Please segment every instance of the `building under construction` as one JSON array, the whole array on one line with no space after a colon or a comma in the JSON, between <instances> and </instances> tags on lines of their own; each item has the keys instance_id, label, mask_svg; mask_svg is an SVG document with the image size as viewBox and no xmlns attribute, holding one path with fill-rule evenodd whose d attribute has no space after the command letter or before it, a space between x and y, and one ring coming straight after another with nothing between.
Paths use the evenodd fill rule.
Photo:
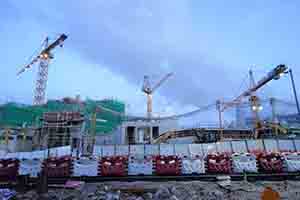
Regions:
<instances>
[{"instance_id":1,"label":"building under construction","mask_svg":"<svg viewBox=\"0 0 300 200\"><path fill-rule=\"evenodd\" d=\"M0 121L2 146L8 146L13 151L20 150L21 145L19 144L29 143L25 148L42 149L48 147L54 147L58 146L71 145L75 148L79 148L83 144L79 141L90 141L94 138L112 138L111 134L121 123L121 118L107 111L98 109L101 107L120 113L125 113L125 105L123 102L116 100L108 99L96 101L92 100L80 101L79 99L65 98L62 100L51 100L43 105L24 105L13 103L4 104L0 106Z\"/></svg>"}]
</instances>

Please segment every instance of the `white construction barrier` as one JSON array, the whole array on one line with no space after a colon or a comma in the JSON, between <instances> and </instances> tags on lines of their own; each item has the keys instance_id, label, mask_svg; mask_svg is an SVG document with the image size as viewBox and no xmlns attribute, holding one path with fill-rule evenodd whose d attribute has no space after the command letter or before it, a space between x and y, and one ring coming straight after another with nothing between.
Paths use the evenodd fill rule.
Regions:
<instances>
[{"instance_id":1,"label":"white construction barrier","mask_svg":"<svg viewBox=\"0 0 300 200\"><path fill-rule=\"evenodd\" d=\"M278 149L277 140L273 139L264 139L264 143L266 152L278 152Z\"/></svg>"},{"instance_id":2,"label":"white construction barrier","mask_svg":"<svg viewBox=\"0 0 300 200\"><path fill-rule=\"evenodd\" d=\"M174 144L175 146L175 155L176 155L182 158L182 157L187 156L191 155L190 154L189 149L189 145L187 144Z\"/></svg>"},{"instance_id":3,"label":"white construction barrier","mask_svg":"<svg viewBox=\"0 0 300 200\"><path fill-rule=\"evenodd\" d=\"M248 149L249 152L263 152L265 150L264 147L262 140L246 140L246 142Z\"/></svg>"},{"instance_id":4,"label":"white construction barrier","mask_svg":"<svg viewBox=\"0 0 300 200\"><path fill-rule=\"evenodd\" d=\"M152 156L144 156L140 154L136 154L138 155L133 155L129 157L128 168L128 174L131 175L152 175L153 173L153 161Z\"/></svg>"},{"instance_id":5,"label":"white construction barrier","mask_svg":"<svg viewBox=\"0 0 300 200\"><path fill-rule=\"evenodd\" d=\"M204 157L203 149L202 144L189 144L189 148L190 156L193 157L197 156Z\"/></svg>"},{"instance_id":6,"label":"white construction barrier","mask_svg":"<svg viewBox=\"0 0 300 200\"><path fill-rule=\"evenodd\" d=\"M282 154L283 160L285 171L292 172L296 172L300 171L300 153L284 153Z\"/></svg>"},{"instance_id":7,"label":"white construction barrier","mask_svg":"<svg viewBox=\"0 0 300 200\"><path fill-rule=\"evenodd\" d=\"M144 156L145 154L145 146L143 145L131 145L129 146L130 150L129 154L132 155L140 155Z\"/></svg>"},{"instance_id":8,"label":"white construction barrier","mask_svg":"<svg viewBox=\"0 0 300 200\"><path fill-rule=\"evenodd\" d=\"M129 146L127 145L116 145L116 153L115 154L119 156L128 156L129 154Z\"/></svg>"},{"instance_id":9,"label":"white construction barrier","mask_svg":"<svg viewBox=\"0 0 300 200\"><path fill-rule=\"evenodd\" d=\"M216 144L217 152L224 153L232 153L231 143L227 141L223 142L217 142Z\"/></svg>"},{"instance_id":10,"label":"white construction barrier","mask_svg":"<svg viewBox=\"0 0 300 200\"><path fill-rule=\"evenodd\" d=\"M152 145L149 144L145 145L145 155L159 155L159 145Z\"/></svg>"},{"instance_id":11,"label":"white construction barrier","mask_svg":"<svg viewBox=\"0 0 300 200\"><path fill-rule=\"evenodd\" d=\"M74 160L73 171L73 176L97 176L98 174L98 159L94 158L81 157L80 159L76 160Z\"/></svg>"},{"instance_id":12,"label":"white construction barrier","mask_svg":"<svg viewBox=\"0 0 300 200\"><path fill-rule=\"evenodd\" d=\"M114 156L115 154L115 145L106 145L102 146L102 154L103 158L105 156Z\"/></svg>"},{"instance_id":13,"label":"white construction barrier","mask_svg":"<svg viewBox=\"0 0 300 200\"><path fill-rule=\"evenodd\" d=\"M171 155L175 155L175 153L174 144L160 144L159 155L163 155L167 156Z\"/></svg>"},{"instance_id":14,"label":"white construction barrier","mask_svg":"<svg viewBox=\"0 0 300 200\"><path fill-rule=\"evenodd\" d=\"M37 177L39 173L40 173L42 168L42 164L43 160L37 159L21 159L20 161L19 170L19 174L22 175L29 175L31 177Z\"/></svg>"},{"instance_id":15,"label":"white construction barrier","mask_svg":"<svg viewBox=\"0 0 300 200\"><path fill-rule=\"evenodd\" d=\"M217 151L216 144L214 143L211 143L207 144L202 144L203 150L204 155L216 153Z\"/></svg>"},{"instance_id":16,"label":"white construction barrier","mask_svg":"<svg viewBox=\"0 0 300 200\"><path fill-rule=\"evenodd\" d=\"M292 152L296 151L293 141L294 140L278 140L278 145L279 151L284 152Z\"/></svg>"},{"instance_id":17,"label":"white construction barrier","mask_svg":"<svg viewBox=\"0 0 300 200\"><path fill-rule=\"evenodd\" d=\"M18 159L19 153L20 152L16 152L14 153L8 153L5 155L5 159Z\"/></svg>"},{"instance_id":18,"label":"white construction barrier","mask_svg":"<svg viewBox=\"0 0 300 200\"><path fill-rule=\"evenodd\" d=\"M201 158L191 158L186 157L182 158L182 174L201 174L205 173L205 160Z\"/></svg>"},{"instance_id":19,"label":"white construction barrier","mask_svg":"<svg viewBox=\"0 0 300 200\"><path fill-rule=\"evenodd\" d=\"M2 159L6 157L7 152L3 150L0 150L0 159Z\"/></svg>"},{"instance_id":20,"label":"white construction barrier","mask_svg":"<svg viewBox=\"0 0 300 200\"><path fill-rule=\"evenodd\" d=\"M232 141L231 144L232 144L232 148L234 153L244 153L248 152L247 149L247 147L245 141Z\"/></svg>"},{"instance_id":21,"label":"white construction barrier","mask_svg":"<svg viewBox=\"0 0 300 200\"><path fill-rule=\"evenodd\" d=\"M59 157L64 156L71 155L71 146L63 146L61 147L50 148L47 150L46 151L50 150L49 151L50 158L51 157Z\"/></svg>"},{"instance_id":22,"label":"white construction barrier","mask_svg":"<svg viewBox=\"0 0 300 200\"><path fill-rule=\"evenodd\" d=\"M257 173L258 171L256 157L255 155L247 153L236 153L232 155L232 161L233 171L236 173L250 172Z\"/></svg>"},{"instance_id":23,"label":"white construction barrier","mask_svg":"<svg viewBox=\"0 0 300 200\"><path fill-rule=\"evenodd\" d=\"M30 152L32 155L32 157L30 158L34 159L38 159L42 160L46 158L47 158L47 151L43 150L40 150L36 151Z\"/></svg>"},{"instance_id":24,"label":"white construction barrier","mask_svg":"<svg viewBox=\"0 0 300 200\"><path fill-rule=\"evenodd\" d=\"M99 157L103 156L102 155L102 146L95 145L93 149L93 155Z\"/></svg>"}]
</instances>

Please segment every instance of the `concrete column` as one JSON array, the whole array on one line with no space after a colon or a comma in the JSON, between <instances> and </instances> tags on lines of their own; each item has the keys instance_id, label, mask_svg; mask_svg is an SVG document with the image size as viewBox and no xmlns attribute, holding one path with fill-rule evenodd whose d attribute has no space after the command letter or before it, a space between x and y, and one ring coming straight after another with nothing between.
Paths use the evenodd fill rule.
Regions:
<instances>
[{"instance_id":1,"label":"concrete column","mask_svg":"<svg viewBox=\"0 0 300 200\"><path fill-rule=\"evenodd\" d=\"M150 136L150 143L152 143L153 137L153 127L152 126L148 127L150 128L150 134L149 132Z\"/></svg>"},{"instance_id":2,"label":"concrete column","mask_svg":"<svg viewBox=\"0 0 300 200\"><path fill-rule=\"evenodd\" d=\"M134 126L134 141L135 139L134 143L137 143L138 142L137 138L138 134L137 133L137 129L140 128L136 126L135 128Z\"/></svg>"},{"instance_id":3,"label":"concrete column","mask_svg":"<svg viewBox=\"0 0 300 200\"><path fill-rule=\"evenodd\" d=\"M126 142L127 132L127 127L126 126L122 126L121 129L121 144L125 144L129 142Z\"/></svg>"}]
</instances>

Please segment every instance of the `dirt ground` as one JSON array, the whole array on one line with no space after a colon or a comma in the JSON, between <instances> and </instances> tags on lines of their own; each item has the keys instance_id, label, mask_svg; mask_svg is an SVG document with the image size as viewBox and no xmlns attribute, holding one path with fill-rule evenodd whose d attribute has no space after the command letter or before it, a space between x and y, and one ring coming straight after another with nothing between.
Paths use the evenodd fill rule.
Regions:
<instances>
[{"instance_id":1,"label":"dirt ground","mask_svg":"<svg viewBox=\"0 0 300 200\"><path fill-rule=\"evenodd\" d=\"M23 194L19 193L17 194L16 199L21 200L33 200L37 199L52 200L228 200L257 200L261 199L262 193L266 187L270 187L280 195L280 199L300 200L300 182L296 181L270 182L260 181L261 182L230 181L225 183L205 182L196 181L180 182L173 181L171 182L116 182L94 183L84 184L83 187L76 189L57 189L49 188L48 194L39 195L34 191L29 191Z\"/></svg>"}]
</instances>

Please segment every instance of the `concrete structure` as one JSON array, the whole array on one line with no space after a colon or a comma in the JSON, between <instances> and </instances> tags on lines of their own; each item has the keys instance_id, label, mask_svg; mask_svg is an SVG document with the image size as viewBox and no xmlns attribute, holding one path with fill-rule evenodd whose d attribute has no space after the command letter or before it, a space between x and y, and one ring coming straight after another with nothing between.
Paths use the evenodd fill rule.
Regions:
<instances>
[{"instance_id":1,"label":"concrete structure","mask_svg":"<svg viewBox=\"0 0 300 200\"><path fill-rule=\"evenodd\" d=\"M176 119L170 119L166 120L154 120L148 121L148 120L126 121L121 124L120 137L121 138L117 139L122 144L147 144L152 143L153 139L158 137L160 135L168 131L174 130L178 128L178 123Z\"/></svg>"}]
</instances>

